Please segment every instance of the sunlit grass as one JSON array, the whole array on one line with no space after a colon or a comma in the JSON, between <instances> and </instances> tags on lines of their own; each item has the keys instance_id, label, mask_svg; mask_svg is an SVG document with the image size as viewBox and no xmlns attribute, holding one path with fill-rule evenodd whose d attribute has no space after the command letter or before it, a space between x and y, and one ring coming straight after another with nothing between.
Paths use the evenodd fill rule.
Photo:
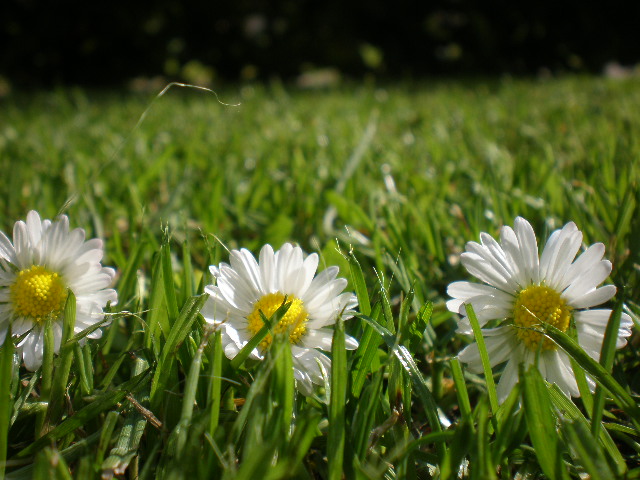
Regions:
<instances>
[{"instance_id":1,"label":"sunlit grass","mask_svg":"<svg viewBox=\"0 0 640 480\"><path fill-rule=\"evenodd\" d=\"M338 478L342 469L347 478L455 478L461 470L472 478L512 478L515 474L560 478L638 476L640 423L634 404L640 387L635 337L613 358L613 375L594 366L567 336L555 332L583 369L596 376L607 391L571 402L532 371L499 408L483 378L462 371L454 357L467 341L455 335L455 318L443 306L449 282L469 278L458 262L466 242L524 215L541 238L570 220L578 224L586 245L602 241L614 266L611 278L630 313L639 314L640 214L640 81L569 78L543 81L505 80L355 87L315 92L249 85L217 92L227 107L203 91L173 88L162 97L72 89L8 97L0 101L1 230L9 235L14 222L34 208L46 219L64 210L74 225L106 240L105 263L118 269L119 304L102 340L66 353L74 356L69 377L55 386L70 395L50 436L37 440L35 424L42 411L40 376L10 366L6 348L0 352L0 372L13 371L10 405L0 413L0 435L8 431L9 478L42 476L92 478L128 471L129 478ZM265 242L277 247L287 240L321 254L321 267L337 264L359 298L361 316L344 324L347 333L360 339L360 349L336 360L333 380L313 398L293 396L286 343L276 341L265 362L232 364L214 346L220 343L198 314L204 284L210 283L208 265L228 260L227 248L245 247L256 253ZM79 360L93 358L93 372L79 369ZM545 418L532 436L536 418ZM603 406L594 416L593 404Z\"/></svg>"}]
</instances>

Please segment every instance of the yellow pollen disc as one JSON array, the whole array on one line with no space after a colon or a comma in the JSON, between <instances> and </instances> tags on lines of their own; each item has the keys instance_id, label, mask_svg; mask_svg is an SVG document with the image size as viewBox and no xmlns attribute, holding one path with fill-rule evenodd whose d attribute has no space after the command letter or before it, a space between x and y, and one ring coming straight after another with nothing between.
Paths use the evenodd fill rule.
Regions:
<instances>
[{"instance_id":1,"label":"yellow pollen disc","mask_svg":"<svg viewBox=\"0 0 640 480\"><path fill-rule=\"evenodd\" d=\"M304 307L302 300L292 295L286 296L286 303L291 303L290 307L279 323L271 328L275 334L289 331L289 339L290 343L294 344L299 342L301 338L306 332L306 323L308 319L308 314ZM248 324L248 329L254 336L265 325L260 315L260 311L268 319L272 316L275 311L280 307L285 299L285 294L279 293L270 293L260 298L254 305L252 313L247 316ZM263 351L267 350L271 344L273 339L270 332L260 343L259 346Z\"/></svg>"},{"instance_id":2,"label":"yellow pollen disc","mask_svg":"<svg viewBox=\"0 0 640 480\"><path fill-rule=\"evenodd\" d=\"M34 265L30 268L19 271L15 282L10 288L11 295L14 311L19 315L32 318L37 323L43 322L49 314L55 315L62 309L66 296L66 288L59 274L50 271L42 266Z\"/></svg>"},{"instance_id":3,"label":"yellow pollen disc","mask_svg":"<svg viewBox=\"0 0 640 480\"><path fill-rule=\"evenodd\" d=\"M563 332L567 331L570 322L572 310L558 292L548 287L540 285L533 285L519 292L516 298L514 309L514 322L517 327L525 327L516 329L516 334L530 350L537 351L542 341L542 350L552 350L556 348L555 344L540 333L533 331L530 327L539 327L544 323L552 325Z\"/></svg>"}]
</instances>

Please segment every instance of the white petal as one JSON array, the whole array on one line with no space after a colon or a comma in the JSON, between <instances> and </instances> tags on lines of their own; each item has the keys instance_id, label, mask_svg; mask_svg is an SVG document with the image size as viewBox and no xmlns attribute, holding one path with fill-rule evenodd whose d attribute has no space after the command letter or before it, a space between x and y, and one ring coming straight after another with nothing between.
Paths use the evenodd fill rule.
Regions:
<instances>
[{"instance_id":1,"label":"white petal","mask_svg":"<svg viewBox=\"0 0 640 480\"><path fill-rule=\"evenodd\" d=\"M324 290L325 286L332 282L337 276L339 272L339 268L335 266L332 266L327 268L318 274L312 281L306 292L302 295L301 299L308 301L316 296L320 291Z\"/></svg>"},{"instance_id":2,"label":"white petal","mask_svg":"<svg viewBox=\"0 0 640 480\"><path fill-rule=\"evenodd\" d=\"M590 292L570 302L571 306L576 309L583 308L588 308L600 305L613 297L616 292L616 287L613 285L605 285Z\"/></svg>"},{"instance_id":3,"label":"white petal","mask_svg":"<svg viewBox=\"0 0 640 480\"><path fill-rule=\"evenodd\" d=\"M307 326L312 329L320 328L329 325L333 325L340 314L344 320L352 317L354 310L358 305L356 296L350 292L346 292L332 299L320 307L308 308L310 319Z\"/></svg>"},{"instance_id":4,"label":"white petal","mask_svg":"<svg viewBox=\"0 0 640 480\"><path fill-rule=\"evenodd\" d=\"M573 283L573 282L589 272L593 268L602 260L605 252L605 246L601 243L597 243L587 248L568 268L558 286L559 290L563 290Z\"/></svg>"},{"instance_id":5,"label":"white petal","mask_svg":"<svg viewBox=\"0 0 640 480\"><path fill-rule=\"evenodd\" d=\"M573 222L569 222L560 230L554 231L549 238L542 253L540 261L540 281L544 280L551 288L556 288L557 281L556 276L562 277L566 269L574 259L581 242L582 235Z\"/></svg>"},{"instance_id":6,"label":"white petal","mask_svg":"<svg viewBox=\"0 0 640 480\"><path fill-rule=\"evenodd\" d=\"M512 292L516 290L516 285L514 281L509 281L493 267L493 265L475 253L465 252L460 257L461 262L470 274L490 285L500 289L506 292Z\"/></svg>"},{"instance_id":7,"label":"white petal","mask_svg":"<svg viewBox=\"0 0 640 480\"><path fill-rule=\"evenodd\" d=\"M458 281L450 284L447 289L447 294L454 299L447 301L447 308L451 311L457 313L460 311L460 306L472 298L480 296L493 296L499 293L504 293L499 290L491 286L463 281Z\"/></svg>"},{"instance_id":8,"label":"white petal","mask_svg":"<svg viewBox=\"0 0 640 480\"><path fill-rule=\"evenodd\" d=\"M518 368L520 361L520 355L518 350L515 350L513 356L506 365L502 373L496 389L498 400L500 403L504 402L518 381Z\"/></svg>"},{"instance_id":9,"label":"white petal","mask_svg":"<svg viewBox=\"0 0 640 480\"><path fill-rule=\"evenodd\" d=\"M302 250L298 247L294 247L289 244L285 244L278 253L277 264L277 282L280 290L284 293L288 293L299 294L298 288L304 279L303 259Z\"/></svg>"},{"instance_id":10,"label":"white petal","mask_svg":"<svg viewBox=\"0 0 640 480\"><path fill-rule=\"evenodd\" d=\"M513 288L517 287L517 283L514 277L514 273L508 262L507 258L502 249L492 237L485 233L481 233L481 237L482 245L474 242L467 242L466 247L467 252L464 254L474 254L493 270L505 283Z\"/></svg>"},{"instance_id":11,"label":"white petal","mask_svg":"<svg viewBox=\"0 0 640 480\"><path fill-rule=\"evenodd\" d=\"M516 217L514 224L514 228L520 247L520 251L525 267L527 281L537 284L540 280L538 248L534 230L528 221L521 217Z\"/></svg>"},{"instance_id":12,"label":"white petal","mask_svg":"<svg viewBox=\"0 0 640 480\"><path fill-rule=\"evenodd\" d=\"M563 295L571 304L575 300L592 291L608 277L612 270L612 266L610 262L605 260L606 261L601 261L594 265L587 271L582 271L581 276L576 279L564 290Z\"/></svg>"},{"instance_id":13,"label":"white petal","mask_svg":"<svg viewBox=\"0 0 640 480\"><path fill-rule=\"evenodd\" d=\"M16 253L14 248L10 241L3 232L0 232L0 256L11 263L16 264Z\"/></svg>"},{"instance_id":14,"label":"white petal","mask_svg":"<svg viewBox=\"0 0 640 480\"><path fill-rule=\"evenodd\" d=\"M223 265L219 268L222 275L217 279L217 289L229 304L237 308L244 310L252 310L252 306L260 297L251 287L247 285L243 278L238 275L236 271Z\"/></svg>"},{"instance_id":15,"label":"white petal","mask_svg":"<svg viewBox=\"0 0 640 480\"><path fill-rule=\"evenodd\" d=\"M318 254L314 253L307 256L304 261L302 268L302 280L297 289L299 295L302 296L306 293L314 278L319 263L319 259Z\"/></svg>"},{"instance_id":16,"label":"white petal","mask_svg":"<svg viewBox=\"0 0 640 480\"><path fill-rule=\"evenodd\" d=\"M484 248L482 249L485 253L485 258L490 261L491 261L495 268L499 271L507 278L513 278L515 273L513 264L508 258L501 246L493 237L486 233L482 232L480 236L481 243Z\"/></svg>"},{"instance_id":17,"label":"white petal","mask_svg":"<svg viewBox=\"0 0 640 480\"><path fill-rule=\"evenodd\" d=\"M311 379L307 373L299 369L294 367L294 376L296 383L296 389L301 393L306 396L311 396L313 393L313 383Z\"/></svg>"},{"instance_id":18,"label":"white petal","mask_svg":"<svg viewBox=\"0 0 640 480\"><path fill-rule=\"evenodd\" d=\"M492 329L483 329L482 331L490 363L492 368L509 359L516 347L515 336L511 326L505 326ZM469 364L469 369L476 373L482 373L483 369L477 345L475 342L464 348L458 356L461 362Z\"/></svg>"},{"instance_id":19,"label":"white petal","mask_svg":"<svg viewBox=\"0 0 640 480\"><path fill-rule=\"evenodd\" d=\"M39 214L35 211L32 210L27 214L26 223L27 232L29 237L29 241L32 246L37 246L40 244L42 233L42 223Z\"/></svg>"},{"instance_id":20,"label":"white petal","mask_svg":"<svg viewBox=\"0 0 640 480\"><path fill-rule=\"evenodd\" d=\"M569 358L565 353L559 350L550 350L543 353L545 359L546 369L546 380L551 383L555 383L567 396L579 397L580 393L577 384L571 365Z\"/></svg>"},{"instance_id":21,"label":"white petal","mask_svg":"<svg viewBox=\"0 0 640 480\"><path fill-rule=\"evenodd\" d=\"M583 347L587 341L585 338L588 333L596 332L599 338L598 357L599 359L599 352L603 337L612 311L608 309L596 309L577 312L574 315L579 342ZM616 344L616 348L622 348L627 344L626 337L630 336L633 323L629 315L623 313L620 320L620 327L618 333L618 338Z\"/></svg>"},{"instance_id":22,"label":"white petal","mask_svg":"<svg viewBox=\"0 0 640 480\"><path fill-rule=\"evenodd\" d=\"M292 352L294 367L306 373L315 384L322 385L323 383L323 378L322 373L318 364L322 364L327 373L331 373L331 360L324 354L314 349L308 349L292 346Z\"/></svg>"},{"instance_id":23,"label":"white petal","mask_svg":"<svg viewBox=\"0 0 640 480\"><path fill-rule=\"evenodd\" d=\"M324 288L314 288L315 295L311 298L308 291L300 298L309 312L319 309L327 303L336 298L344 290L348 283L346 279L342 278L337 278L324 286Z\"/></svg>"},{"instance_id":24,"label":"white petal","mask_svg":"<svg viewBox=\"0 0 640 480\"><path fill-rule=\"evenodd\" d=\"M545 278L547 285L559 291L561 290L562 280L565 276L579 249L582 241L582 234L579 230L566 237L560 245L556 256Z\"/></svg>"},{"instance_id":25,"label":"white petal","mask_svg":"<svg viewBox=\"0 0 640 480\"><path fill-rule=\"evenodd\" d=\"M275 255L272 248L268 243L261 248L259 259L259 265L265 293L274 293L277 291L275 271Z\"/></svg>"},{"instance_id":26,"label":"white petal","mask_svg":"<svg viewBox=\"0 0 640 480\"><path fill-rule=\"evenodd\" d=\"M325 329L316 329L314 330L309 330L302 340L302 345L309 348L319 348L326 351L330 351L332 345L333 331Z\"/></svg>"},{"instance_id":27,"label":"white petal","mask_svg":"<svg viewBox=\"0 0 640 480\"><path fill-rule=\"evenodd\" d=\"M29 238L25 222L19 221L14 224L13 238L16 255L15 265L21 270L27 268L32 265L33 252L29 246L28 240Z\"/></svg>"},{"instance_id":28,"label":"white petal","mask_svg":"<svg viewBox=\"0 0 640 480\"><path fill-rule=\"evenodd\" d=\"M28 370L33 371L37 370L42 364L44 345L44 340L42 328L39 328L31 332L25 339L21 345L20 349L21 349L25 365Z\"/></svg>"},{"instance_id":29,"label":"white petal","mask_svg":"<svg viewBox=\"0 0 640 480\"><path fill-rule=\"evenodd\" d=\"M256 299L266 293L263 288L261 278L260 269L258 264L252 254L247 249L242 249L240 250L233 250L230 255L230 265L231 267L243 281L245 291L250 292L252 298Z\"/></svg>"},{"instance_id":30,"label":"white petal","mask_svg":"<svg viewBox=\"0 0 640 480\"><path fill-rule=\"evenodd\" d=\"M302 340L302 344L306 347L313 348L318 348L327 351L331 351L332 341L334 331L320 328L315 330L309 330ZM352 336L345 335L345 346L347 350L355 350L358 346L358 342Z\"/></svg>"},{"instance_id":31,"label":"white petal","mask_svg":"<svg viewBox=\"0 0 640 480\"><path fill-rule=\"evenodd\" d=\"M511 227L506 226L501 229L500 236L500 243L508 262L511 266L513 273L513 278L520 287L524 287L530 283L531 283L531 275L524 260L520 251L520 247L517 236Z\"/></svg>"}]
</instances>

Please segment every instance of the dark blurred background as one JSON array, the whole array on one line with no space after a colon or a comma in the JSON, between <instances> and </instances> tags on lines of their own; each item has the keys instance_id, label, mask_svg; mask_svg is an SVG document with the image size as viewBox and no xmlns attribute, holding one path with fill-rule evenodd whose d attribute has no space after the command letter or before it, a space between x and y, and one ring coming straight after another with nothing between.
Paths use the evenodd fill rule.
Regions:
<instances>
[{"instance_id":1,"label":"dark blurred background","mask_svg":"<svg viewBox=\"0 0 640 480\"><path fill-rule=\"evenodd\" d=\"M161 0L152 2L115 0L111 2L31 0L1 0L0 5L0 75L14 86L48 86L62 84L95 85L120 85L136 77L208 82L279 78L320 83L342 77L417 78L428 75L488 75L508 73L518 75L566 72L601 72L608 65L633 66L639 59L640 2L615 0L606 2L562 1L506 1L442 0L438 1L324 0L238 0L229 2Z\"/></svg>"}]
</instances>

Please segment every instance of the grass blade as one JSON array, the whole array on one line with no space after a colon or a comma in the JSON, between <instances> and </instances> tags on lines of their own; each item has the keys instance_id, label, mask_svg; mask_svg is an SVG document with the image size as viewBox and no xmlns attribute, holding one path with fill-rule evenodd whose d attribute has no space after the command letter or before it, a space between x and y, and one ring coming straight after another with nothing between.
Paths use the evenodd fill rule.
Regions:
<instances>
[{"instance_id":1,"label":"grass blade","mask_svg":"<svg viewBox=\"0 0 640 480\"><path fill-rule=\"evenodd\" d=\"M560 390L556 384L550 386L549 393L552 401L556 409L565 417L575 423L581 422L588 431L590 427L590 422L584 416L578 407ZM627 469L625 461L613 440L606 429L600 429L598 436L600 442L607 452L612 461L615 466L618 475L623 475Z\"/></svg>"},{"instance_id":2,"label":"grass blade","mask_svg":"<svg viewBox=\"0 0 640 480\"><path fill-rule=\"evenodd\" d=\"M123 400L126 396L140 388L148 380L150 371L148 370L122 384L115 389L99 396L92 402L78 411L73 415L67 418L44 436L32 443L17 454L15 458L24 458L30 456L44 447L69 434L86 423L93 418L112 407Z\"/></svg>"},{"instance_id":3,"label":"grass blade","mask_svg":"<svg viewBox=\"0 0 640 480\"><path fill-rule=\"evenodd\" d=\"M0 478L4 478L5 464L7 456L8 442L9 438L8 434L10 425L13 399L11 386L14 350L14 346L11 329L11 324L9 324L7 330L3 347L0 351Z\"/></svg>"},{"instance_id":4,"label":"grass blade","mask_svg":"<svg viewBox=\"0 0 640 480\"><path fill-rule=\"evenodd\" d=\"M391 332L368 317L361 315L357 315L375 329L382 337L390 350L398 359L401 365L407 372L424 407L431 428L434 432L438 432L442 431L442 426L439 417L438 407L424 378L417 366L410 352L403 346L396 343L397 338ZM443 460L446 449L443 444L439 443L436 446L439 458Z\"/></svg>"},{"instance_id":5,"label":"grass blade","mask_svg":"<svg viewBox=\"0 0 640 480\"><path fill-rule=\"evenodd\" d=\"M209 433L213 439L218 425L220 412L221 400L222 369L223 355L221 333L221 327L215 333L212 352L211 367L211 378L209 407L210 415Z\"/></svg>"},{"instance_id":6,"label":"grass blade","mask_svg":"<svg viewBox=\"0 0 640 480\"><path fill-rule=\"evenodd\" d=\"M472 412L469 397L460 363L457 357L455 357L450 360L450 364L452 375L456 389L456 392L461 415L463 421L470 422Z\"/></svg>"},{"instance_id":7,"label":"grass blade","mask_svg":"<svg viewBox=\"0 0 640 480\"><path fill-rule=\"evenodd\" d=\"M176 290L174 281L173 272L168 234L161 248L162 267L165 298L170 319L170 323L173 324L176 320L179 314L179 312L176 295Z\"/></svg>"},{"instance_id":8,"label":"grass blade","mask_svg":"<svg viewBox=\"0 0 640 480\"><path fill-rule=\"evenodd\" d=\"M151 410L155 411L160 403L169 377L173 368L177 352L179 347L191 330L191 328L208 297L207 293L202 295L191 297L185 304L180 314L172 327L166 342L162 349L162 353L155 371L151 387Z\"/></svg>"},{"instance_id":9,"label":"grass blade","mask_svg":"<svg viewBox=\"0 0 640 480\"><path fill-rule=\"evenodd\" d=\"M617 304L611 314L605 330L604 340L601 349L600 363L607 372L611 372L615 354L622 313L623 303L623 295L620 295ZM597 384L594 397L592 414L591 433L596 438L601 427L601 423L605 400L605 391Z\"/></svg>"},{"instance_id":10,"label":"grass blade","mask_svg":"<svg viewBox=\"0 0 640 480\"><path fill-rule=\"evenodd\" d=\"M640 422L640 409L634 400L603 366L591 358L573 339L550 324L543 324L544 333L566 352L571 357L595 380L609 391L612 395L614 400L626 413L630 415L635 422Z\"/></svg>"},{"instance_id":11,"label":"grass blade","mask_svg":"<svg viewBox=\"0 0 640 480\"><path fill-rule=\"evenodd\" d=\"M291 305L291 302L287 302L286 296L282 304L272 315L268 320L260 310L260 314L264 324L264 325L249 341L231 361L231 366L235 371L241 366L251 353L270 332L272 325L277 325L287 312Z\"/></svg>"},{"instance_id":12,"label":"grass blade","mask_svg":"<svg viewBox=\"0 0 640 480\"><path fill-rule=\"evenodd\" d=\"M571 451L575 452L575 458L585 469L589 474L591 480L607 480L615 478L615 476L610 468L600 445L594 439L588 427L581 422L576 421L574 422L568 421L561 424L563 433L568 443L571 447Z\"/></svg>"},{"instance_id":13,"label":"grass blade","mask_svg":"<svg viewBox=\"0 0 640 480\"><path fill-rule=\"evenodd\" d=\"M63 326L59 364L54 373L50 400L42 431L42 434L46 434L58 423L62 416L68 379L73 359L73 344L68 342L73 336L74 329L76 318L76 297L70 289L69 291L64 309Z\"/></svg>"},{"instance_id":14,"label":"grass blade","mask_svg":"<svg viewBox=\"0 0 640 480\"><path fill-rule=\"evenodd\" d=\"M491 410L495 419L495 415L499 407L496 388L492 370L484 339L482 333L480 326L474 311L472 305L469 303L465 305L466 312L471 324L480 355L482 365L485 377ZM497 431L497 424L493 420L493 426Z\"/></svg>"},{"instance_id":15,"label":"grass blade","mask_svg":"<svg viewBox=\"0 0 640 480\"><path fill-rule=\"evenodd\" d=\"M379 334L368 324L364 323L364 331L357 350L354 355L352 367L352 378L351 393L355 398L359 398L362 389L366 378L370 372L372 363L378 351L378 347L382 340ZM373 321L378 322L382 308L379 302L374 307L371 317Z\"/></svg>"},{"instance_id":16,"label":"grass blade","mask_svg":"<svg viewBox=\"0 0 640 480\"><path fill-rule=\"evenodd\" d=\"M343 473L344 450L345 444L345 413L347 378L347 371L344 324L340 315L336 320L332 344L331 387L331 392L329 408L329 423L327 453L330 480L341 480Z\"/></svg>"},{"instance_id":17,"label":"grass blade","mask_svg":"<svg viewBox=\"0 0 640 480\"><path fill-rule=\"evenodd\" d=\"M519 377L523 386L522 397L525 415L531 440L541 468L545 475L552 480L569 478L562 462L563 447L555 430L555 416L553 412L547 388L538 369L535 365L531 365L527 370L521 364Z\"/></svg>"}]
</instances>

